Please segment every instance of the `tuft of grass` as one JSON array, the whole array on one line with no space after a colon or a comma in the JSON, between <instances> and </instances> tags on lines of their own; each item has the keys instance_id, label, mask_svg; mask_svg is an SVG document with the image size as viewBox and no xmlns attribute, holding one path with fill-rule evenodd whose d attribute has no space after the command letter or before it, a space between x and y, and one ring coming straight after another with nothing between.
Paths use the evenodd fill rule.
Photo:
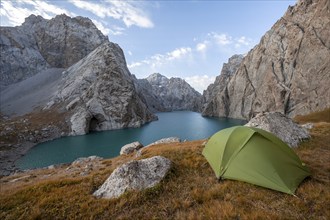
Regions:
<instances>
[{"instance_id":1,"label":"tuft of grass","mask_svg":"<svg viewBox=\"0 0 330 220\"><path fill-rule=\"evenodd\" d=\"M205 159L201 154L204 140L181 143L163 144L143 149L141 159L159 155L169 158L174 165L164 180L154 187L140 192L130 191L116 199L96 199L92 194L105 180L116 167L130 160L135 159L134 155L122 156L101 162L102 166L84 177L79 176L75 177L60 175L61 172L65 173L65 167L58 168L54 171L33 171L34 176L25 181L9 182L17 177L8 177L0 179L1 186L0 195L0 219L330 219L330 213L330 145L330 123L318 121L311 131L311 139L302 143L295 151L311 170L312 176L303 181L296 192L297 197L238 181L225 180L218 182L212 170ZM54 176L49 179L41 179L50 172L54 172ZM316 116L321 120L321 116Z\"/></svg>"}]
</instances>

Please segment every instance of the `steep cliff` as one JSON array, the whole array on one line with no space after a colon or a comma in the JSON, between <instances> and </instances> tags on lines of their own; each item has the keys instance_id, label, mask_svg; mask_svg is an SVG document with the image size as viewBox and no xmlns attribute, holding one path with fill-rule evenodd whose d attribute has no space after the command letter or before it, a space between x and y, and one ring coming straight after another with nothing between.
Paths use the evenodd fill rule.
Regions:
<instances>
[{"instance_id":1,"label":"steep cliff","mask_svg":"<svg viewBox=\"0 0 330 220\"><path fill-rule=\"evenodd\" d=\"M32 15L26 18L24 23L20 26L14 27L1 27L0 42L1 50L0 67L0 85L8 85L19 81L34 75L41 71L51 67L58 68L66 68L72 65L87 55L103 42L107 39L96 27L90 19L82 17L71 18L63 14L49 20L45 19L39 16Z\"/></svg>"},{"instance_id":2,"label":"steep cliff","mask_svg":"<svg viewBox=\"0 0 330 220\"><path fill-rule=\"evenodd\" d=\"M123 52L118 45L110 42L105 42L93 51L87 56L68 69L63 74L62 82L55 97L55 101L51 101L50 105L58 103L67 103L66 109L70 112L71 134L76 135L86 134L90 131L96 131L116 129L128 127L137 127L156 118L148 109L146 105L140 99L135 89L132 77L127 67Z\"/></svg>"},{"instance_id":3,"label":"steep cliff","mask_svg":"<svg viewBox=\"0 0 330 220\"><path fill-rule=\"evenodd\" d=\"M205 115L213 115L248 119L260 112L278 111L291 117L296 115L303 114L324 109L330 107L330 61L330 4L328 0L301 0L293 7L289 7L285 14L262 38L259 44L252 50L244 58L236 73L232 77L223 89L225 92L218 95L211 105L204 109Z\"/></svg>"},{"instance_id":4,"label":"steep cliff","mask_svg":"<svg viewBox=\"0 0 330 220\"><path fill-rule=\"evenodd\" d=\"M243 55L235 55L228 59L228 63L224 63L220 75L216 77L214 84L209 85L207 89L203 93L203 101L204 103L203 108L202 115L207 116L216 116L214 117L224 116L220 112L225 114L226 117L229 113L228 104L228 91L226 86L232 77L236 72L243 59Z\"/></svg>"},{"instance_id":5,"label":"steep cliff","mask_svg":"<svg viewBox=\"0 0 330 220\"><path fill-rule=\"evenodd\" d=\"M202 96L187 83L187 82L180 78L168 78L158 73L154 73L145 79L140 79L136 81L138 93L146 100L147 106L155 112L160 111L170 111L183 110L200 111L202 102Z\"/></svg>"}]
</instances>

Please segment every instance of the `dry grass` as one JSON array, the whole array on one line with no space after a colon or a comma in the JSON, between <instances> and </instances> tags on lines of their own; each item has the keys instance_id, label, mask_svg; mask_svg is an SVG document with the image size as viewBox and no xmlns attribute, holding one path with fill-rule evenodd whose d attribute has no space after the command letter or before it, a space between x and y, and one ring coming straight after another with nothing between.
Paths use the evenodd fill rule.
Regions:
<instances>
[{"instance_id":1,"label":"dry grass","mask_svg":"<svg viewBox=\"0 0 330 220\"><path fill-rule=\"evenodd\" d=\"M167 177L155 187L141 192L128 192L118 199L107 200L94 198L91 193L96 190L117 166L135 157L132 156L123 156L101 162L104 166L100 169L95 170L89 175L85 177L77 176L73 178L69 175L55 176L49 179L43 179L39 177L51 171L35 171L36 178L18 182L14 186L3 178L1 184L4 189L0 193L0 219L330 219L330 213L330 127L330 123L323 122L319 119L312 130L312 138L302 144L296 151L303 161L311 168L312 176L304 181L297 190L296 197L238 181L227 180L218 182L215 177L213 172L201 153L203 140L176 144L163 144L144 149L141 157L145 158L157 155L162 155L172 160L174 165ZM55 173L64 172L65 168L58 168ZM19 187L20 184L25 186Z\"/></svg>"},{"instance_id":2,"label":"dry grass","mask_svg":"<svg viewBox=\"0 0 330 220\"><path fill-rule=\"evenodd\" d=\"M329 108L322 111L312 113L307 115L301 116L296 116L294 120L300 123L305 123L310 122L314 123L319 122L326 122L330 123L330 108Z\"/></svg>"}]
</instances>

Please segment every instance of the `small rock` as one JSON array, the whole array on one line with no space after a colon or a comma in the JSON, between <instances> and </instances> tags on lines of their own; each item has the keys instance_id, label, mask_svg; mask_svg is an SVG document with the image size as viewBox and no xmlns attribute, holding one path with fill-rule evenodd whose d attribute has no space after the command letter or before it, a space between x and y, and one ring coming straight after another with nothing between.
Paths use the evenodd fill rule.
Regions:
<instances>
[{"instance_id":1,"label":"small rock","mask_svg":"<svg viewBox=\"0 0 330 220\"><path fill-rule=\"evenodd\" d=\"M310 129L309 130L313 128L314 126L314 124L312 123L307 123L300 126L306 129Z\"/></svg>"},{"instance_id":2,"label":"small rock","mask_svg":"<svg viewBox=\"0 0 330 220\"><path fill-rule=\"evenodd\" d=\"M89 162L96 160L100 160L104 158L98 156L92 155L94 156L87 157L83 157L79 158L72 162L72 165L76 165L84 163Z\"/></svg>"},{"instance_id":3,"label":"small rock","mask_svg":"<svg viewBox=\"0 0 330 220\"><path fill-rule=\"evenodd\" d=\"M127 144L122 147L120 151L120 155L126 155L138 150L142 148L144 146L139 142L132 142L134 143Z\"/></svg>"},{"instance_id":4,"label":"small rock","mask_svg":"<svg viewBox=\"0 0 330 220\"><path fill-rule=\"evenodd\" d=\"M98 190L94 192L94 196L101 198L116 198L120 196L128 190L141 190L152 187L159 183L166 175L169 170L170 170L172 162L168 159L164 157L160 156L154 156L154 157L136 161L132 161L122 165L114 170L113 172Z\"/></svg>"},{"instance_id":5,"label":"small rock","mask_svg":"<svg viewBox=\"0 0 330 220\"><path fill-rule=\"evenodd\" d=\"M136 153L135 158L136 156L136 158L141 156L142 154L142 149L139 149Z\"/></svg>"},{"instance_id":6,"label":"small rock","mask_svg":"<svg viewBox=\"0 0 330 220\"><path fill-rule=\"evenodd\" d=\"M169 138L164 138L150 144L145 147L150 147L150 146L159 144L168 143L177 143L181 141L180 138L176 137L167 137Z\"/></svg>"}]
</instances>

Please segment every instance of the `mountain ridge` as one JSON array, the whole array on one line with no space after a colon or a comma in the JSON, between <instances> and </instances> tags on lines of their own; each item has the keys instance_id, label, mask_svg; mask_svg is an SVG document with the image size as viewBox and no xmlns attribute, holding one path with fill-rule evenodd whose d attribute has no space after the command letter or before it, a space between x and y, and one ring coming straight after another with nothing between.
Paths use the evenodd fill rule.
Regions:
<instances>
[{"instance_id":1,"label":"mountain ridge","mask_svg":"<svg viewBox=\"0 0 330 220\"><path fill-rule=\"evenodd\" d=\"M200 112L201 109L202 95L193 88L183 79L176 77L167 78L159 73L154 73L143 79L136 79L135 84L140 95L145 99L148 106L153 112L161 111L175 111L188 110L193 111Z\"/></svg>"}]
</instances>

